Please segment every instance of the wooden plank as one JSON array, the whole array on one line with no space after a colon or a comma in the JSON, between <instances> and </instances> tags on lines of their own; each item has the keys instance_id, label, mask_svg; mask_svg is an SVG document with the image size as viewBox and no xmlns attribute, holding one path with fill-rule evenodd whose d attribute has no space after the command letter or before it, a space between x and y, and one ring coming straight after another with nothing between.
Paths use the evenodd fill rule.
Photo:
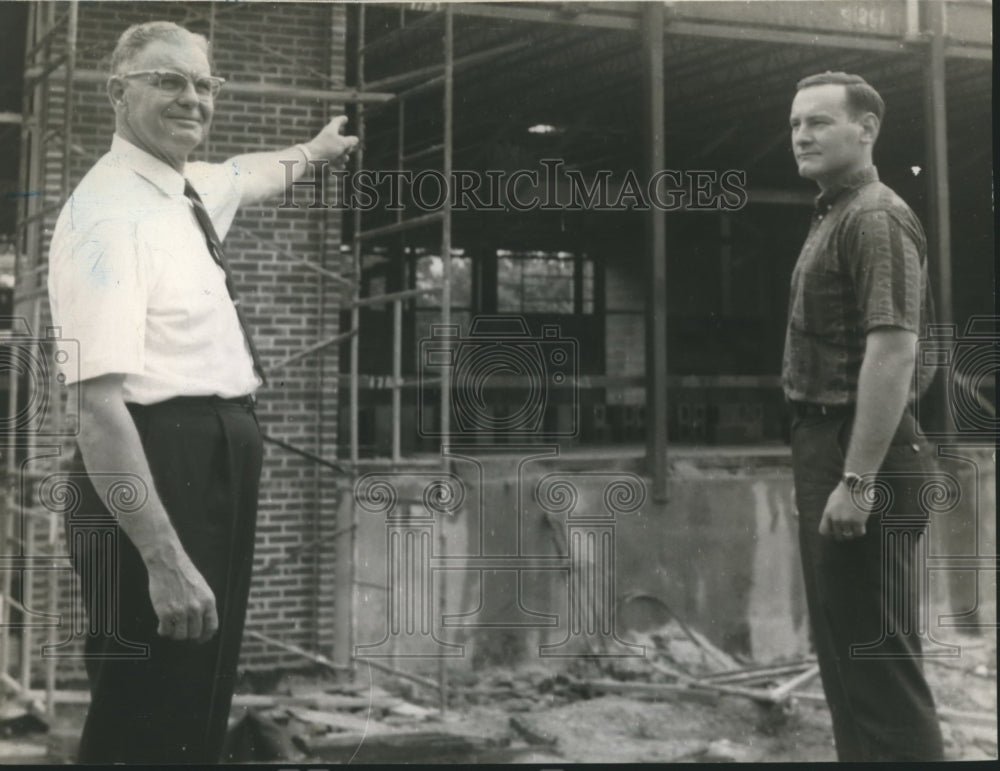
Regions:
<instances>
[{"instance_id":1,"label":"wooden plank","mask_svg":"<svg viewBox=\"0 0 1000 771\"><path fill-rule=\"evenodd\" d=\"M937 712L940 718L957 725L963 723L973 725L992 727L996 732L997 722L997 713L964 711L943 707L938 707Z\"/></svg>"},{"instance_id":2,"label":"wooden plank","mask_svg":"<svg viewBox=\"0 0 1000 771\"><path fill-rule=\"evenodd\" d=\"M377 728L376 722L368 719L363 712L360 716L348 713L323 711L299 708L288 708L287 713L296 719L306 723L320 725L343 732L374 733Z\"/></svg>"},{"instance_id":3,"label":"wooden plank","mask_svg":"<svg viewBox=\"0 0 1000 771\"><path fill-rule=\"evenodd\" d=\"M788 664L741 668L741 669L709 674L698 679L702 682L726 683L745 682L752 680L769 678L773 679L784 676L797 674L810 668L815 662L807 660Z\"/></svg>"},{"instance_id":4,"label":"wooden plank","mask_svg":"<svg viewBox=\"0 0 1000 771\"><path fill-rule=\"evenodd\" d=\"M20 741L0 740L0 762L13 764L30 759L45 758L48 754L48 748L44 745Z\"/></svg>"},{"instance_id":5,"label":"wooden plank","mask_svg":"<svg viewBox=\"0 0 1000 771\"><path fill-rule=\"evenodd\" d=\"M355 732L322 736L309 739L304 742L309 752L328 762L385 763L399 763L444 762L474 759L476 753L489 751L494 747L489 740L479 736L429 731L412 732L384 731Z\"/></svg>"},{"instance_id":6,"label":"wooden plank","mask_svg":"<svg viewBox=\"0 0 1000 771\"><path fill-rule=\"evenodd\" d=\"M696 697L713 692L724 694L743 696L752 700L767 703L772 701L769 691L762 689L743 688L735 686L704 684L695 685L628 682L602 680L600 681L586 681L585 685L597 692L602 692L651 697L664 697L669 695L692 696Z\"/></svg>"},{"instance_id":7,"label":"wooden plank","mask_svg":"<svg viewBox=\"0 0 1000 771\"><path fill-rule=\"evenodd\" d=\"M814 665L806 671L793 677L772 689L770 694L775 701L782 701L788 696L797 688L819 676L820 672L818 665Z\"/></svg>"}]
</instances>

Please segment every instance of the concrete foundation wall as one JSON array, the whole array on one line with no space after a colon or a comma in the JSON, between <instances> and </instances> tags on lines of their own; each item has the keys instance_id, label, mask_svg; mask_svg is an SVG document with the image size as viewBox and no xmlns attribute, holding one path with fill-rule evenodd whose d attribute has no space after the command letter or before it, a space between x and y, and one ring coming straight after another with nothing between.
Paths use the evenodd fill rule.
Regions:
<instances>
[{"instance_id":1,"label":"concrete foundation wall","mask_svg":"<svg viewBox=\"0 0 1000 771\"><path fill-rule=\"evenodd\" d=\"M751 473L685 468L673 475L669 503L658 505L645 496L645 482L628 470L572 470L544 458L519 462L516 457L480 457L456 460L453 469L465 485L465 503L456 515L438 514L427 521L433 549L433 606L430 619L437 640L466 646L458 660L517 663L539 657L539 646L568 643L541 656L623 651L614 638L625 629L657 626L675 614L720 645L763 661L806 653L808 642L788 469L780 467ZM401 574L387 557L387 532L401 526L381 512L361 512L358 535L357 643L383 640L390 621L389 585ZM408 506L414 515L423 515L422 495L428 479L376 475L399 490L399 509ZM404 657L427 650L430 635L407 634L405 619L385 650ZM577 600L595 596L596 617L590 619ZM490 555L503 570L487 570L478 555ZM575 575L585 574L595 587L573 586ZM623 509L616 513L605 503L617 495Z\"/></svg>"},{"instance_id":2,"label":"concrete foundation wall","mask_svg":"<svg viewBox=\"0 0 1000 771\"><path fill-rule=\"evenodd\" d=\"M464 501L456 513L435 510L433 488L442 475L373 474L361 480L361 489L393 488L397 501L358 509L355 641L363 654L383 656L402 668L433 670L440 654L456 666L545 663L558 666L584 654L623 655L636 653L621 642L624 630L656 627L676 615L726 650L763 662L809 654L809 637L788 458L771 459L771 465L725 467L718 461L676 461L667 504L641 500L643 481L621 461L574 469L572 460L479 455L454 459L452 487ZM980 632L982 625L995 623L995 573L948 569L946 556L995 553L995 474L990 457L972 453L970 459L955 461L961 494L955 508L934 518L929 537L930 635L937 640L954 639L958 631ZM617 500L622 509L614 514L605 501ZM956 622L942 618L947 613L962 614Z\"/></svg>"}]
</instances>

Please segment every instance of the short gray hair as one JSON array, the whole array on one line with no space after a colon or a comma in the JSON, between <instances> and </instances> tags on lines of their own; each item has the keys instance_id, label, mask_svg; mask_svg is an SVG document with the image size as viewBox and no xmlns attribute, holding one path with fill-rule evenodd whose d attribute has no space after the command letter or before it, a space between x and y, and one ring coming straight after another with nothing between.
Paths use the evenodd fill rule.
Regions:
<instances>
[{"instance_id":1,"label":"short gray hair","mask_svg":"<svg viewBox=\"0 0 1000 771\"><path fill-rule=\"evenodd\" d=\"M112 75L120 73L124 66L137 57L146 46L157 41L177 42L184 41L192 41L205 53L211 66L211 48L208 40L202 34L194 33L175 23L167 21L152 21L130 26L124 31L118 40L111 57L110 68Z\"/></svg>"}]
</instances>

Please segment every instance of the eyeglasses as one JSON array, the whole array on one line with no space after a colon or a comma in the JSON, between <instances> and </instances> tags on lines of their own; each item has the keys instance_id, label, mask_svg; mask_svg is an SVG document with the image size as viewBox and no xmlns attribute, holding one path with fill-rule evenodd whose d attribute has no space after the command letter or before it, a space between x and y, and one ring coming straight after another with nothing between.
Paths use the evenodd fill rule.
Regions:
<instances>
[{"instance_id":1,"label":"eyeglasses","mask_svg":"<svg viewBox=\"0 0 1000 771\"><path fill-rule=\"evenodd\" d=\"M215 98L226 79L213 76L201 76L193 77L174 71L144 70L120 74L116 76L121 78L142 77L147 78L149 83L159 89L161 93L170 96L177 96L186 91L188 84L193 82L195 91L199 99L205 100Z\"/></svg>"}]
</instances>

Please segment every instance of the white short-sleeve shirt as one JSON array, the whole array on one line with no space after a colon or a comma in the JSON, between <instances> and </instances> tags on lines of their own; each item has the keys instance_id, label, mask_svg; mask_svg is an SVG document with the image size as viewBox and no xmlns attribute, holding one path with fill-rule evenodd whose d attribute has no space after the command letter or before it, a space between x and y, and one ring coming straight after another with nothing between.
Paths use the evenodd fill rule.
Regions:
<instances>
[{"instance_id":1,"label":"white short-sleeve shirt","mask_svg":"<svg viewBox=\"0 0 1000 771\"><path fill-rule=\"evenodd\" d=\"M64 370L68 383L113 373L124 374L124 400L146 405L179 396L216 395L227 398L251 394L260 383L221 268L214 262L188 199L182 194L186 177L204 201L220 239L226 235L242 197L242 180L235 164L187 163L182 174L115 134L110 150L84 177L60 213L51 242L48 287L54 326L61 327L62 338L79 340L79 376Z\"/></svg>"}]
</instances>

